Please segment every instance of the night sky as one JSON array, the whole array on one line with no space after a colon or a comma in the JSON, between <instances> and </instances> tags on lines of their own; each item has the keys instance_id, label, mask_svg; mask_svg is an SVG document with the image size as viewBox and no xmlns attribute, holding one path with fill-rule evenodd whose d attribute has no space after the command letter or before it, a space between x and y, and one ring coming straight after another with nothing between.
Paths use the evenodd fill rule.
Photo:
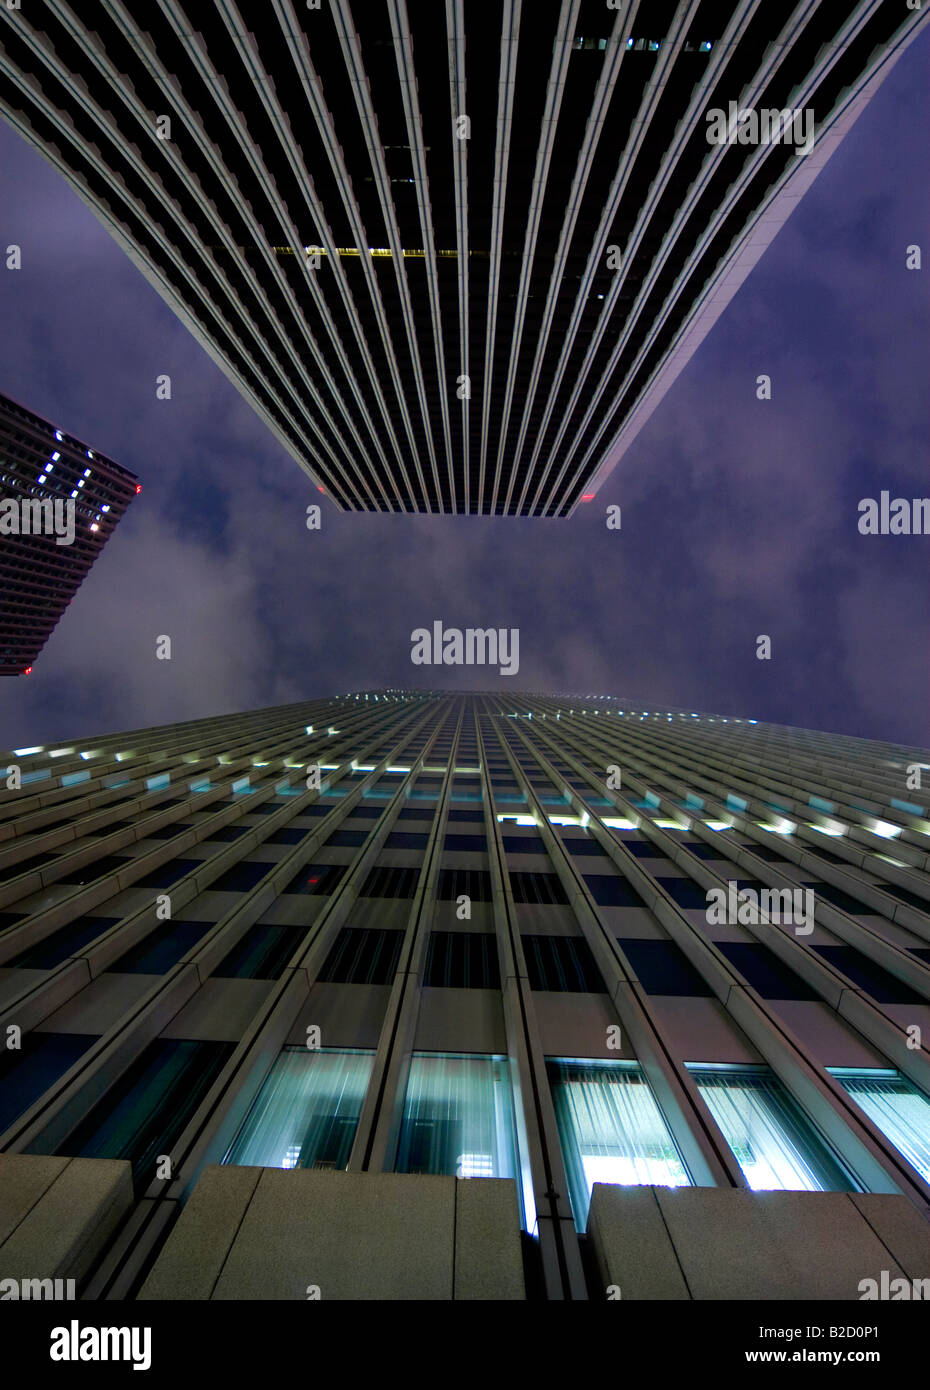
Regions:
<instances>
[{"instance_id":1,"label":"night sky","mask_svg":"<svg viewBox=\"0 0 930 1390\"><path fill-rule=\"evenodd\" d=\"M27 677L0 681L0 747L15 747L386 686L619 694L651 710L664 704L930 746L928 536L860 537L857 505L863 497L927 495L928 189L926 144L930 33L912 44L594 500L568 520L339 514L323 498L62 178L0 120L0 238L22 246L23 269L0 272L3 347L0 390L133 470L144 486ZM521 668L514 678L493 668L411 666L411 631L439 620L454 627L519 627ZM306 506L322 501L322 531L306 530ZM907 271L904 252L921 243L926 269ZM157 402L154 382L170 373L174 398ZM772 376L773 400L755 399L758 374ZM622 506L622 531L606 529L605 507ZM772 636L773 660L756 659L756 637ZM173 660L155 659L158 635L172 637Z\"/></svg>"}]
</instances>

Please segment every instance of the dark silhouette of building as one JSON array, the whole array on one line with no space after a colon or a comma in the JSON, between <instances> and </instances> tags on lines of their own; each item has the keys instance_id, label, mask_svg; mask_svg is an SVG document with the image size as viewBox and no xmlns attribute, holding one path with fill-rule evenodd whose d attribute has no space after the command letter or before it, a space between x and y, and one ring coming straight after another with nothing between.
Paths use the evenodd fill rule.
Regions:
<instances>
[{"instance_id":1,"label":"dark silhouette of building","mask_svg":"<svg viewBox=\"0 0 930 1390\"><path fill-rule=\"evenodd\" d=\"M317 485L341 509L563 516L592 496L928 14L899 0L828 1L797 8L748 0L606 5L605 0L449 0L324 0L317 5L278 0L257 4L121 1L86 11L61 2L1 10L0 113L60 170ZM714 114L737 105L752 118L714 142Z\"/></svg>"},{"instance_id":2,"label":"dark silhouette of building","mask_svg":"<svg viewBox=\"0 0 930 1390\"><path fill-rule=\"evenodd\" d=\"M133 473L7 397L0 395L0 675L29 674L34 662L132 500L141 489Z\"/></svg>"}]
</instances>

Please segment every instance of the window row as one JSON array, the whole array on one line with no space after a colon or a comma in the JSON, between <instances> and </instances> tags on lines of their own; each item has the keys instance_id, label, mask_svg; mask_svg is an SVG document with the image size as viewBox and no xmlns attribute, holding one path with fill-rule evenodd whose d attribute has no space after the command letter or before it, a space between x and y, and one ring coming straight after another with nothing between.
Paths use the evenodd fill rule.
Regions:
<instances>
[{"instance_id":1,"label":"window row","mask_svg":"<svg viewBox=\"0 0 930 1390\"><path fill-rule=\"evenodd\" d=\"M537 934L521 933L530 985L535 990L562 992L604 992L605 986L588 943L582 936ZM432 932L428 949L425 984L466 988L499 989L496 945L493 932ZM343 983L391 983L404 934L401 929L343 928L324 965L319 979ZM710 986L675 941L616 937L644 993L650 996L711 997ZM303 936L304 928L260 923L253 925L211 972L219 977L278 979ZM731 966L764 1000L817 1001L817 992L761 942L716 942ZM199 944L213 922L177 920L162 923L108 967L119 973L166 973ZM89 947L123 919L83 916L53 932L7 961L12 968L52 969ZM853 947L839 944L813 947L815 952L879 1003L923 1003L921 995ZM309 866L292 892L324 893L343 877L343 866ZM453 902L475 871L455 871L442 897ZM372 870L377 879L371 887L387 888L400 882L398 877L416 870ZM22 920L22 914L0 913L0 927L10 926ZM923 959L928 953L919 949L912 953ZM391 876L391 883L381 883L381 875Z\"/></svg>"},{"instance_id":2,"label":"window row","mask_svg":"<svg viewBox=\"0 0 930 1390\"><path fill-rule=\"evenodd\" d=\"M584 1231L593 1183L687 1187L693 1181L640 1064L630 1061L604 1062L553 1058L546 1061L572 1207L578 1229ZM516 1178L519 1165L508 1059L494 1056L414 1053L410 1061L395 1170L460 1176ZM347 1167L374 1059L373 1052L287 1049L278 1058L226 1155L223 1162L273 1167ZM861 1185L768 1067L687 1064L694 1081L752 1190L861 1191ZM930 1181L930 1101L895 1071L845 1071L835 1073L851 1096L923 1177Z\"/></svg>"},{"instance_id":3,"label":"window row","mask_svg":"<svg viewBox=\"0 0 930 1390\"><path fill-rule=\"evenodd\" d=\"M638 1062L548 1058L546 1064L574 1218L583 1231L593 1183L687 1187L694 1181L653 1089ZM509 1059L499 1056L415 1052L409 1060L395 1164L396 1171L515 1179L521 1169ZM347 1168L374 1062L373 1051L286 1047L274 1062L223 1157L223 1162L258 1166ZM152 1042L82 1118L58 1150L66 1155L128 1159L138 1189L152 1181L159 1155L170 1152L232 1054L235 1044L160 1038ZM687 1063L687 1070L752 1190L858 1191L864 1186L770 1068L763 1066ZM829 1069L867 1117L926 1182L930 1182L930 1100L895 1069ZM61 1077L93 1043L91 1036L31 1033L22 1052L7 1052L0 1060L0 1133Z\"/></svg>"}]
</instances>

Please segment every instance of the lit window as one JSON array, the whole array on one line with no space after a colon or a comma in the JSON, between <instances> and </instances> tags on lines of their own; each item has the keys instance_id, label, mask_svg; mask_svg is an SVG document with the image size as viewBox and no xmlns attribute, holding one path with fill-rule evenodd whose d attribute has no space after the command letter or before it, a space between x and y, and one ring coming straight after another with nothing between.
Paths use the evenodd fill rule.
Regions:
<instances>
[{"instance_id":1,"label":"lit window","mask_svg":"<svg viewBox=\"0 0 930 1390\"><path fill-rule=\"evenodd\" d=\"M828 1068L864 1112L926 1181L930 1181L930 1100L897 1070Z\"/></svg>"},{"instance_id":2,"label":"lit window","mask_svg":"<svg viewBox=\"0 0 930 1390\"><path fill-rule=\"evenodd\" d=\"M595 1182L621 1185L688 1186L691 1181L640 1066L634 1062L612 1062L553 1060L547 1064L576 1229L585 1230L592 1187Z\"/></svg>"},{"instance_id":3,"label":"lit window","mask_svg":"<svg viewBox=\"0 0 930 1390\"><path fill-rule=\"evenodd\" d=\"M414 1053L410 1063L396 1167L396 1171L443 1174L460 1177L493 1177L514 1178L516 1174L516 1153L513 1104L506 1057Z\"/></svg>"},{"instance_id":4,"label":"lit window","mask_svg":"<svg viewBox=\"0 0 930 1390\"><path fill-rule=\"evenodd\" d=\"M778 1079L766 1067L703 1066L688 1064L699 1090L753 1190L823 1190L846 1191L859 1190Z\"/></svg>"},{"instance_id":5,"label":"lit window","mask_svg":"<svg viewBox=\"0 0 930 1390\"><path fill-rule=\"evenodd\" d=\"M73 785L88 780L90 776L90 771L84 771L63 775L60 780L62 787Z\"/></svg>"},{"instance_id":6,"label":"lit window","mask_svg":"<svg viewBox=\"0 0 930 1390\"><path fill-rule=\"evenodd\" d=\"M274 1064L223 1162L230 1164L291 1169L317 1167L346 1170L373 1064L374 1052L323 1049L313 1050L286 1047Z\"/></svg>"},{"instance_id":7,"label":"lit window","mask_svg":"<svg viewBox=\"0 0 930 1390\"><path fill-rule=\"evenodd\" d=\"M494 1177L492 1154L474 1153L465 1153L458 1156L456 1168L456 1176L460 1178Z\"/></svg>"},{"instance_id":8,"label":"lit window","mask_svg":"<svg viewBox=\"0 0 930 1390\"><path fill-rule=\"evenodd\" d=\"M60 451L54 451L51 456L52 461L58 461L60 457Z\"/></svg>"}]
</instances>

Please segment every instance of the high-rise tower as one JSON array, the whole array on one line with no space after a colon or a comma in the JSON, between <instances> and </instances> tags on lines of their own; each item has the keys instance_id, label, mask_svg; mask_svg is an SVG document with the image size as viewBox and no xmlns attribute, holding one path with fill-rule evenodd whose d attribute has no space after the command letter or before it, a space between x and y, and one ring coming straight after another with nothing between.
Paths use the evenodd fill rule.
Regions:
<instances>
[{"instance_id":1,"label":"high-rise tower","mask_svg":"<svg viewBox=\"0 0 930 1390\"><path fill-rule=\"evenodd\" d=\"M595 492L919 27L928 11L897 0L764 4L756 0L617 0L446 0L263 0L259 3L120 0L85 7L55 1L1 10L0 113L64 175L317 485L342 509L564 516Z\"/></svg>"},{"instance_id":2,"label":"high-rise tower","mask_svg":"<svg viewBox=\"0 0 930 1390\"><path fill-rule=\"evenodd\" d=\"M930 834L924 750L596 696L462 695L387 690L9 752L0 817L0 1037L11 1039L0 1063L0 1166L22 1179L0 1192L74 1182L68 1230L85 1296L252 1297L382 1297L599 1297L609 1285L634 1298L857 1297L860 1281L894 1265L913 1278L930 1276ZM40 1273L44 1251L19 1234L20 1272Z\"/></svg>"},{"instance_id":3,"label":"high-rise tower","mask_svg":"<svg viewBox=\"0 0 930 1390\"><path fill-rule=\"evenodd\" d=\"M27 674L141 485L128 470L7 397L0 394L0 675Z\"/></svg>"}]
</instances>

